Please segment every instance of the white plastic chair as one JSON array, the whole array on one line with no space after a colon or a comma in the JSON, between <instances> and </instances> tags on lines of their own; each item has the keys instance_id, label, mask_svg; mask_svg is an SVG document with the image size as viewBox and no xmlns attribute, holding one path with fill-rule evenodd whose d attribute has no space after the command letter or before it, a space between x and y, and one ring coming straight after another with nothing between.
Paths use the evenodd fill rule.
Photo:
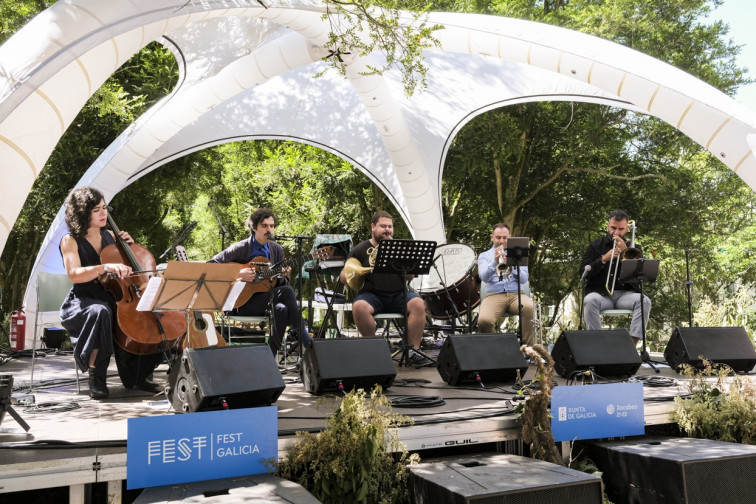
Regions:
<instances>
[{"instance_id":1,"label":"white plastic chair","mask_svg":"<svg viewBox=\"0 0 756 504\"><path fill-rule=\"evenodd\" d=\"M608 309L606 310L600 310L599 314L601 318L606 317L628 316L633 316L633 310L629 309ZM612 326L610 323L609 325L610 329Z\"/></svg>"},{"instance_id":2,"label":"white plastic chair","mask_svg":"<svg viewBox=\"0 0 756 504\"><path fill-rule=\"evenodd\" d=\"M373 315L374 320L378 323L379 321L383 326L383 331L382 336L388 341L392 322L399 332L401 337L403 338L404 326L404 315L400 313L382 313Z\"/></svg>"},{"instance_id":3,"label":"white plastic chair","mask_svg":"<svg viewBox=\"0 0 756 504\"><path fill-rule=\"evenodd\" d=\"M270 319L268 315L254 316L230 315L224 315L223 322L227 329L227 340L228 344L241 344L234 341L236 339L243 339L248 337L246 336L236 336L232 333L231 328L235 323L246 325L258 325L264 332L266 341L270 333Z\"/></svg>"}]
</instances>

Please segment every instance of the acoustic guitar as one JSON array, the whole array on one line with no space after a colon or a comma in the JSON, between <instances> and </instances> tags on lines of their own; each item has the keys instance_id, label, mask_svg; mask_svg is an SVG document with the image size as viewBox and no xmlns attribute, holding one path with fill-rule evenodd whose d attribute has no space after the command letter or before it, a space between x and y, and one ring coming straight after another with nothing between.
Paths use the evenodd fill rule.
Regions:
<instances>
[{"instance_id":1,"label":"acoustic guitar","mask_svg":"<svg viewBox=\"0 0 756 504\"><path fill-rule=\"evenodd\" d=\"M213 346L221 347L228 346L223 337L218 332L215 327L215 321L212 312L192 311L188 316L189 321L187 329L187 341L185 346L188 348L193 348ZM176 261L188 262L188 256L184 247L178 244L175 248Z\"/></svg>"},{"instance_id":2,"label":"acoustic guitar","mask_svg":"<svg viewBox=\"0 0 756 504\"><path fill-rule=\"evenodd\" d=\"M284 260L272 266L267 258L263 257L258 257L243 266L257 269L255 279L251 282L247 282L237 299L234 308L240 307L247 303L254 294L272 289L283 275L283 269L288 268L296 269L299 265L299 259ZM303 263L312 260L326 260L334 254L334 246L328 245L317 249L310 254L302 258Z\"/></svg>"}]
</instances>

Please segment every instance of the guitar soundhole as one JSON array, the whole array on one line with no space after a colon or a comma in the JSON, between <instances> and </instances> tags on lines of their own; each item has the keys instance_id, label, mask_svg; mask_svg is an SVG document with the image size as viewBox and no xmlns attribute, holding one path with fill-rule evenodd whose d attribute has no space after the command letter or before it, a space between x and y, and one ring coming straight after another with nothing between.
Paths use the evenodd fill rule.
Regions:
<instances>
[{"instance_id":1,"label":"guitar soundhole","mask_svg":"<svg viewBox=\"0 0 756 504\"><path fill-rule=\"evenodd\" d=\"M194 324L195 329L202 332L206 331L208 327L208 325L204 318L200 316L201 317L195 317Z\"/></svg>"}]
</instances>

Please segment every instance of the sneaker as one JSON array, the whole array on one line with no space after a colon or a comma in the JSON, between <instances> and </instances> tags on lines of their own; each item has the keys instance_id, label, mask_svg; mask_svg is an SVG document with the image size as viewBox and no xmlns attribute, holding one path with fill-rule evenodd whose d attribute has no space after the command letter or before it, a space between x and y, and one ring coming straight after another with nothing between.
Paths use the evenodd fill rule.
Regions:
<instances>
[{"instance_id":1,"label":"sneaker","mask_svg":"<svg viewBox=\"0 0 756 504\"><path fill-rule=\"evenodd\" d=\"M408 358L409 364L415 367L423 367L432 366L434 363L430 359L419 353L413 349L411 350Z\"/></svg>"}]
</instances>

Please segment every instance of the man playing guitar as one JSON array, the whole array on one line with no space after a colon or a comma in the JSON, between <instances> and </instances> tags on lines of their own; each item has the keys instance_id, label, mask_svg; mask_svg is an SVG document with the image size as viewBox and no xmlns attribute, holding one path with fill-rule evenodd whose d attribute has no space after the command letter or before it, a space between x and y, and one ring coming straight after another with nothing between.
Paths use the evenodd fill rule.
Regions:
<instances>
[{"instance_id":1,"label":"man playing guitar","mask_svg":"<svg viewBox=\"0 0 756 504\"><path fill-rule=\"evenodd\" d=\"M310 339L306 324L297 306L297 301L294 289L288 284L289 280L290 267L281 268L280 275L270 277L261 282L255 282L261 267L276 265L284 261L284 250L278 243L271 241L277 224L277 220L272 210L267 208L259 208L252 213L246 223L250 231L250 238L235 243L216 255L208 263L229 263L233 262L248 265L240 270L239 276L250 288L243 291L234 309L228 314L235 315L264 315L270 302L273 306L273 325L268 343L274 354L279 350L282 344L287 326L295 328L302 337L303 345L308 346ZM251 293L251 297L246 298L245 292Z\"/></svg>"}]
</instances>

